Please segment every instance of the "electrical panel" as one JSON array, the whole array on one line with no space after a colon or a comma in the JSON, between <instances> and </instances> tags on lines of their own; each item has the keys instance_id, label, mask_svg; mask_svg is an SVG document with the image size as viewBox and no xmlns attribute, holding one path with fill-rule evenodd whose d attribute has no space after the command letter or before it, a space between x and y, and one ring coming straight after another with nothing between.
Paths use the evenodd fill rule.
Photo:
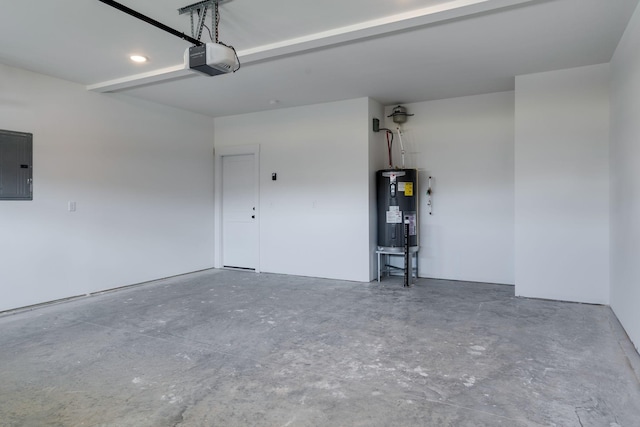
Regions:
<instances>
[{"instance_id":1,"label":"electrical panel","mask_svg":"<svg viewBox=\"0 0 640 427\"><path fill-rule=\"evenodd\" d=\"M33 135L29 133L17 132L5 130L0 130L0 200L33 200L33 150L32 143Z\"/></svg>"}]
</instances>

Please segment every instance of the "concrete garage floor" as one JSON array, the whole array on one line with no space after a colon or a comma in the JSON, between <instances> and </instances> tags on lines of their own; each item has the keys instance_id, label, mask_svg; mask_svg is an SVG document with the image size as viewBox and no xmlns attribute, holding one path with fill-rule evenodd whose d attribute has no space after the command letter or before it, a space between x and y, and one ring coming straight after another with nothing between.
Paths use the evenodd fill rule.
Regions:
<instances>
[{"instance_id":1,"label":"concrete garage floor","mask_svg":"<svg viewBox=\"0 0 640 427\"><path fill-rule=\"evenodd\" d=\"M488 426L640 426L639 358L608 307L515 298L513 287L507 286L421 279L411 289L404 289L399 278L368 284L266 274L211 270L0 316L0 426Z\"/></svg>"}]
</instances>

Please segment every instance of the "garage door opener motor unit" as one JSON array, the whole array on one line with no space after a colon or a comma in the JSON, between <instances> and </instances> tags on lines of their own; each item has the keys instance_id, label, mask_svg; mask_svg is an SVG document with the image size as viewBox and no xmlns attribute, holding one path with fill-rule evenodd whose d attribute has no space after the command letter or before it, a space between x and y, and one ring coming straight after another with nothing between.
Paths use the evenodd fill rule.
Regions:
<instances>
[{"instance_id":1,"label":"garage door opener motor unit","mask_svg":"<svg viewBox=\"0 0 640 427\"><path fill-rule=\"evenodd\" d=\"M228 73L234 71L238 64L234 50L218 43L207 43L202 45L189 47L185 52L185 66L189 68L211 76Z\"/></svg>"}]
</instances>

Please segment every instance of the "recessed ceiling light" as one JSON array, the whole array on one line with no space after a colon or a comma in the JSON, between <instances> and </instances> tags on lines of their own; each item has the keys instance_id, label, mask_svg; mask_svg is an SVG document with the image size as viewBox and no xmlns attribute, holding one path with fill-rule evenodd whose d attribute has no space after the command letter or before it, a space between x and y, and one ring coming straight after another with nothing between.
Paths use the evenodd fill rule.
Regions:
<instances>
[{"instance_id":1,"label":"recessed ceiling light","mask_svg":"<svg viewBox=\"0 0 640 427\"><path fill-rule=\"evenodd\" d=\"M148 58L144 56L140 55L131 55L130 58L133 62L139 63L143 63L148 61Z\"/></svg>"}]
</instances>

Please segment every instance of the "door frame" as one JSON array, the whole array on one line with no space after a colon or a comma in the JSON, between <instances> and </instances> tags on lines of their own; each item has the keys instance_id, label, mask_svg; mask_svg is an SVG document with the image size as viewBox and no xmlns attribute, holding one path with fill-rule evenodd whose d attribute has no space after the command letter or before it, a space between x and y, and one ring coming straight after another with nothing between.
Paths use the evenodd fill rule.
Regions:
<instances>
[{"instance_id":1,"label":"door frame","mask_svg":"<svg viewBox=\"0 0 640 427\"><path fill-rule=\"evenodd\" d=\"M260 215L259 192L260 148L258 144L253 145L214 147L214 155L215 159L214 168L215 173L214 182L214 240L215 244L214 251L214 268L223 268L222 219L223 208L222 203L223 175L222 173L223 157L227 156L244 155L253 155L254 159L254 199L257 217L256 230L256 244L257 264L255 270L256 274L260 272Z\"/></svg>"}]
</instances>

